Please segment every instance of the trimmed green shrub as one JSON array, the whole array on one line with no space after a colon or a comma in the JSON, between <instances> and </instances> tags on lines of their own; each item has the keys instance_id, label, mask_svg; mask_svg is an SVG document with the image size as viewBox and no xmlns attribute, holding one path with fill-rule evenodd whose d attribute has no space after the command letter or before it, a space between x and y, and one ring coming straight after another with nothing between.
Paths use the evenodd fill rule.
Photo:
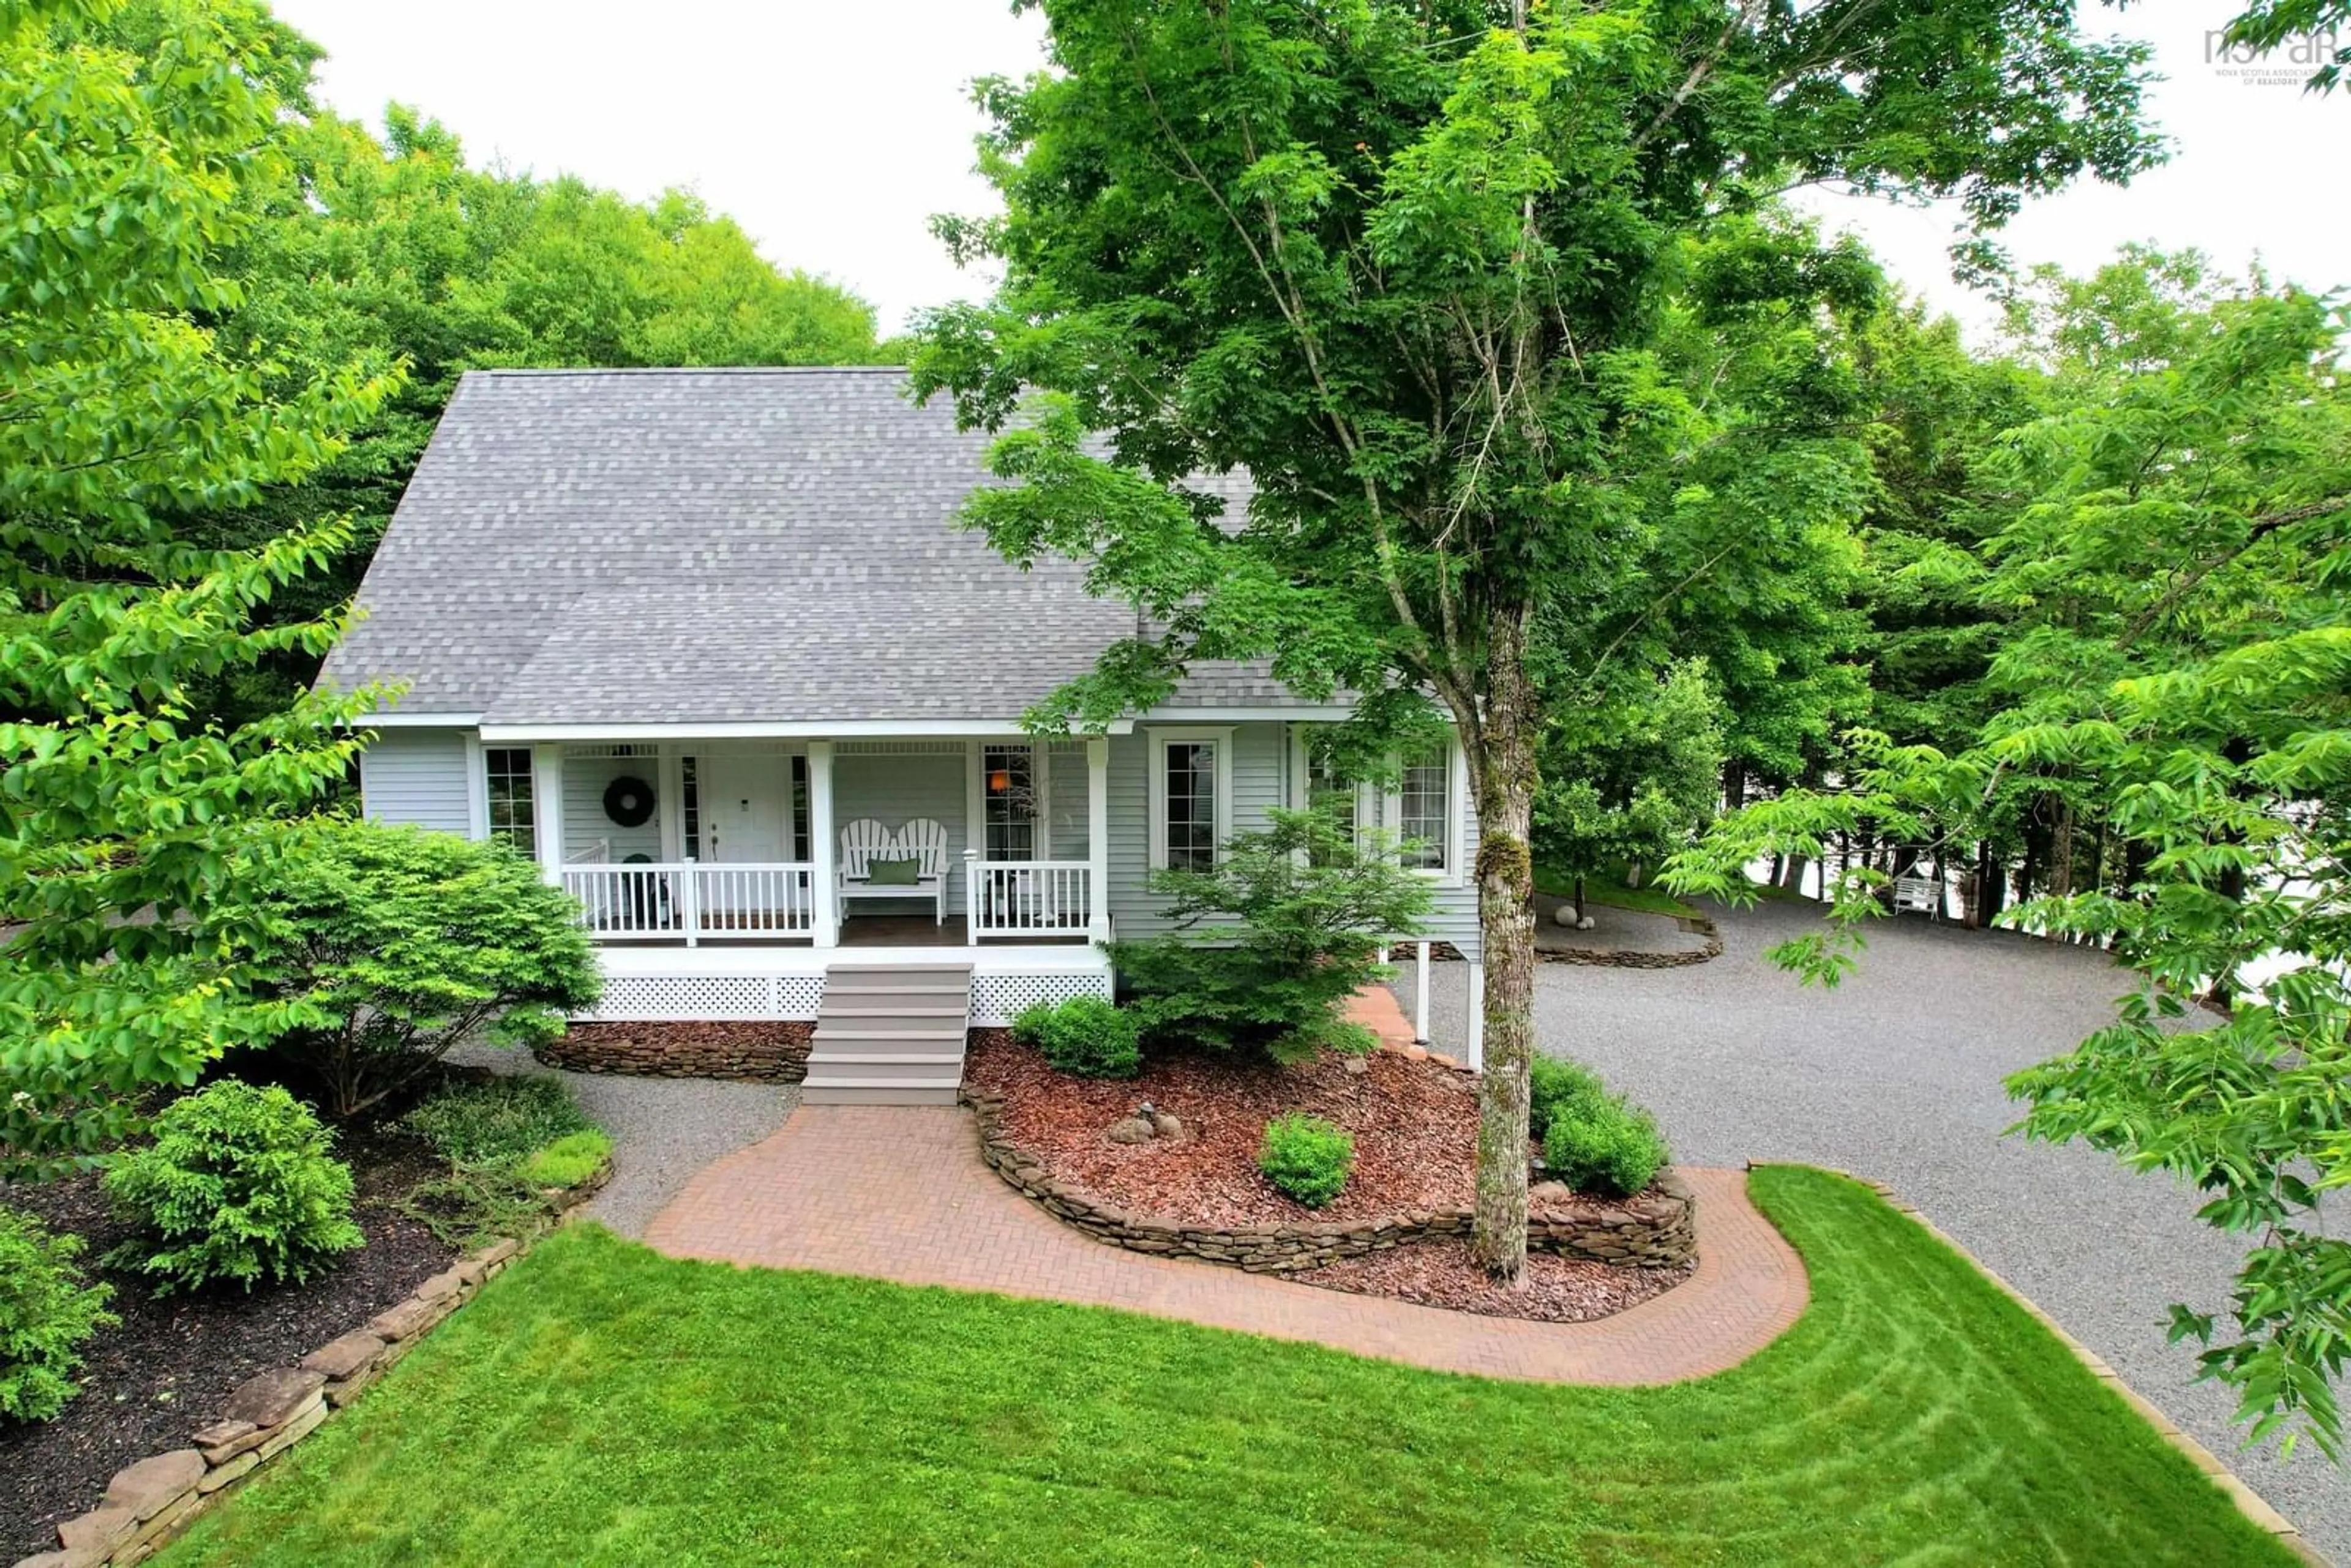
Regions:
<instances>
[{"instance_id":1,"label":"trimmed green shrub","mask_svg":"<svg viewBox=\"0 0 2351 1568\"><path fill-rule=\"evenodd\" d=\"M0 1206L0 1416L25 1421L51 1420L79 1390L70 1378L82 1361L80 1346L93 1333L120 1320L104 1309L112 1291L105 1284L88 1284L75 1260L84 1246L78 1236L53 1234L34 1216Z\"/></svg>"},{"instance_id":2,"label":"trimmed green shrub","mask_svg":"<svg viewBox=\"0 0 2351 1568\"><path fill-rule=\"evenodd\" d=\"M1309 1207L1322 1207L1342 1193L1352 1168L1355 1147L1351 1134L1324 1119L1300 1112L1276 1117L1267 1124L1259 1162L1260 1170L1278 1190Z\"/></svg>"},{"instance_id":3,"label":"trimmed green shrub","mask_svg":"<svg viewBox=\"0 0 2351 1568\"><path fill-rule=\"evenodd\" d=\"M1586 1099L1604 1099L1607 1093L1600 1076L1582 1064L1537 1053L1531 1061L1530 1121L1531 1136L1539 1143L1543 1140L1557 1111L1565 1104Z\"/></svg>"},{"instance_id":4,"label":"trimmed green shrub","mask_svg":"<svg viewBox=\"0 0 2351 1568\"><path fill-rule=\"evenodd\" d=\"M1039 1002L1020 1011L1010 1030L1015 1040L1040 1050L1050 1065L1058 1071L1095 1078L1121 1079L1135 1077L1141 1069L1139 1020L1131 1013L1098 996L1079 996L1056 1003Z\"/></svg>"},{"instance_id":5,"label":"trimmed green shrub","mask_svg":"<svg viewBox=\"0 0 2351 1568\"><path fill-rule=\"evenodd\" d=\"M521 1074L452 1082L425 1098L402 1118L401 1126L423 1138L453 1165L472 1167L509 1167L559 1140L595 1129L562 1081L546 1074Z\"/></svg>"},{"instance_id":6,"label":"trimmed green shrub","mask_svg":"<svg viewBox=\"0 0 2351 1568\"><path fill-rule=\"evenodd\" d=\"M1630 1105L1623 1097L1602 1094L1573 1098L1560 1104L1553 1113L1543 1141L1546 1172L1576 1191L1608 1196L1628 1196L1645 1189L1669 1158L1666 1144L1649 1112Z\"/></svg>"},{"instance_id":7,"label":"trimmed green shrub","mask_svg":"<svg viewBox=\"0 0 2351 1568\"><path fill-rule=\"evenodd\" d=\"M569 1188L587 1180L610 1155L612 1146L610 1137L600 1130L590 1130L570 1134L529 1155L521 1164L520 1177L532 1188Z\"/></svg>"},{"instance_id":8,"label":"trimmed green shrub","mask_svg":"<svg viewBox=\"0 0 2351 1568\"><path fill-rule=\"evenodd\" d=\"M352 1218L354 1182L350 1168L333 1156L331 1134L284 1088L223 1080L172 1103L154 1121L154 1143L129 1153L102 1180L121 1215L138 1225L141 1234L107 1254L107 1263L152 1277L157 1295L231 1280L248 1289L259 1279L305 1281L336 1255L362 1247L365 1239Z\"/></svg>"},{"instance_id":9,"label":"trimmed green shrub","mask_svg":"<svg viewBox=\"0 0 2351 1568\"><path fill-rule=\"evenodd\" d=\"M1377 841L1364 844L1323 811L1271 810L1268 831L1237 835L1224 844L1213 869L1155 871L1149 883L1176 929L1166 934L1112 945L1111 952L1147 1040L1225 1050L1263 1050L1282 1063L1308 1061L1324 1048L1362 1055L1376 1044L1370 1031L1343 1019L1347 998L1389 972L1377 959L1381 946L1416 934L1434 900L1428 879L1402 866Z\"/></svg>"},{"instance_id":10,"label":"trimmed green shrub","mask_svg":"<svg viewBox=\"0 0 2351 1568\"><path fill-rule=\"evenodd\" d=\"M413 1083L462 1038L522 1048L561 1034L568 1016L594 1003L601 979L576 900L549 885L534 864L505 845L411 827L340 821L307 836L298 852L235 884L238 892L210 917L227 938L253 948L263 977L259 999L298 1011L304 1021L266 1043L318 1073L327 1113L339 1121L356 1115Z\"/></svg>"}]
</instances>

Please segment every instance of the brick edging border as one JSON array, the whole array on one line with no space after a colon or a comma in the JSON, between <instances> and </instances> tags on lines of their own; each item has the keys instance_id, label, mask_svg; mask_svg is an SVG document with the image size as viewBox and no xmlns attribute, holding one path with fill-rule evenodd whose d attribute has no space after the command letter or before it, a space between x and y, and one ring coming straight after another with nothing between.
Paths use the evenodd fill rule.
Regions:
<instances>
[{"instance_id":1,"label":"brick edging border","mask_svg":"<svg viewBox=\"0 0 2351 1568\"><path fill-rule=\"evenodd\" d=\"M2059 1324L2046 1311L1993 1270L1885 1183L1849 1171L1823 1166L1872 1189L1890 1207L1954 1252L1986 1281L2017 1304L2062 1343L2098 1381L2114 1392L2168 1442L2210 1479L2248 1519L2314 1568L2333 1568L2332 1563L2287 1520L2203 1445L2183 1430L2158 1407L2129 1386L2105 1361Z\"/></svg>"},{"instance_id":2,"label":"brick edging border","mask_svg":"<svg viewBox=\"0 0 2351 1568\"><path fill-rule=\"evenodd\" d=\"M193 1432L188 1447L149 1457L116 1472L97 1507L57 1525L61 1549L21 1559L15 1568L92 1568L141 1563L176 1537L203 1511L237 1489L249 1476L321 1427L331 1414L352 1402L485 1284L569 1218L574 1209L610 1180L613 1166L610 1157L577 1186L549 1194L555 1214L517 1236L501 1237L457 1260L364 1324L312 1351L295 1365L268 1368L244 1382L230 1395L220 1419Z\"/></svg>"},{"instance_id":3,"label":"brick edging border","mask_svg":"<svg viewBox=\"0 0 2351 1568\"><path fill-rule=\"evenodd\" d=\"M1144 1254L1180 1255L1250 1272L1290 1272L1427 1238L1467 1235L1471 1229L1472 1211L1467 1208L1414 1210L1370 1220L1222 1228L1128 1214L1056 1177L1002 1134L1002 1099L965 1084L958 1098L974 1112L982 1161L1008 1185L1072 1229L1105 1244ZM1696 1251L1696 1195L1677 1173L1661 1171L1654 1192L1603 1207L1602 1214L1530 1215L1528 1249L1625 1266L1669 1267L1687 1260Z\"/></svg>"}]
</instances>

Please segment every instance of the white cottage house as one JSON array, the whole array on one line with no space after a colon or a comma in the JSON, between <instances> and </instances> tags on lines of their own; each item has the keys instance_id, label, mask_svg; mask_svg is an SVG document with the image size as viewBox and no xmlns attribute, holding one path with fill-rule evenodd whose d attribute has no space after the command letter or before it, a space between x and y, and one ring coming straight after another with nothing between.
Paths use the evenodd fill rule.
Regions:
<instances>
[{"instance_id":1,"label":"white cottage house","mask_svg":"<svg viewBox=\"0 0 2351 1568\"><path fill-rule=\"evenodd\" d=\"M911 404L899 370L854 369L474 371L462 380L365 575L359 623L326 664L324 684L405 687L373 717L360 772L368 816L510 841L581 900L607 975L601 1019L819 1019L811 1098L935 1098L959 1071L962 1024L1002 1024L1028 1002L1112 989L1104 939L1156 928L1151 868L1207 862L1226 838L1312 791L1307 735L1345 710L1300 700L1257 666L1200 666L1169 702L1092 737L1039 738L1022 732L1020 715L1134 625L1132 609L1088 595L1073 562L1012 568L956 519L982 472L985 435L956 430L949 409ZM1438 902L1429 935L1477 957L1472 815L1458 748L1402 758L1397 788L1358 793L1357 816L1415 840ZM953 1026L953 1051L879 1051L863 1063L833 1061L859 1035L905 1044L891 998ZM1236 513L1248 504L1245 480L1206 480ZM872 1027L821 1017L829 975L841 1009Z\"/></svg>"}]
</instances>

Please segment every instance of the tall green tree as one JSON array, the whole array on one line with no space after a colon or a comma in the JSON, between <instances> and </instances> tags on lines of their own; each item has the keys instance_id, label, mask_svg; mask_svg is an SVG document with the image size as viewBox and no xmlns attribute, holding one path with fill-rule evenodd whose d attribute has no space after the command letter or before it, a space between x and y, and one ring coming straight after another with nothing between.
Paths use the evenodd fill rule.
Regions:
<instances>
[{"instance_id":1,"label":"tall green tree","mask_svg":"<svg viewBox=\"0 0 2351 1568\"><path fill-rule=\"evenodd\" d=\"M1723 706L1702 660L1689 659L1671 665L1662 678L1611 706L1558 718L1548 727L1541 755L1543 779L1534 805L1532 841L1539 864L1575 877L1577 914L1582 915L1583 879L1614 865L1656 865L1686 845L1714 814L1724 764Z\"/></svg>"},{"instance_id":2,"label":"tall green tree","mask_svg":"<svg viewBox=\"0 0 2351 1568\"><path fill-rule=\"evenodd\" d=\"M1955 196L1981 225L2085 170L2123 179L2154 156L2138 118L2140 49L2080 38L2071 5L2051 0L1872 0L1790 11L1694 0L1576 7L1389 0L1043 0L1053 68L1025 83L986 83L982 167L1006 203L1002 219L942 225L959 253L999 258L1006 280L996 299L933 315L915 369L918 392L952 393L966 423L1003 431L991 461L1010 485L980 492L969 515L1016 561L1050 551L1093 561L1096 587L1134 601L1149 625L1034 719L1094 725L1164 698L1194 659L1270 656L1276 674L1303 692L1355 691L1363 724L1395 724L1431 701L1446 709L1464 742L1482 838L1477 871L1488 981L1474 1251L1504 1277L1522 1266L1533 964L1529 842L1543 716L1529 652L1549 583L1627 570L1611 546L1631 519L1703 499L1688 479L1700 466L1728 481L1773 464L1804 498L1844 481L1843 462L1813 447L1849 411L1825 351L1792 352L1747 405L1709 404L1659 360L1666 302L1694 298L1700 323L1771 306L1802 319L1834 298L1852 273L1803 232L1757 221L1773 193L1809 182ZM1743 261L1692 291L1688 240L1725 226L1751 236ZM1249 517L1225 518L1184 476L1247 467L1257 484Z\"/></svg>"},{"instance_id":3,"label":"tall green tree","mask_svg":"<svg viewBox=\"0 0 2351 1568\"><path fill-rule=\"evenodd\" d=\"M2140 981L2110 1023L2065 1055L2011 1078L2029 1137L2081 1142L2195 1188L2199 1217L2247 1246L2229 1303L2179 1303L2174 1336L2203 1342L2202 1370L2233 1387L2253 1436L2308 1434L2332 1453L2343 1441L2336 1386L2351 1356L2351 1245L2320 1223L2320 1195L2351 1177L2351 311L2294 287L2221 285L2193 259L2137 253L2085 279L2041 278L2028 338L2062 395L1997 444L1998 492L2016 499L1986 549L1986 593L2011 619L1984 679L2003 703L1963 750L1861 741L1844 793L1797 792L1729 816L1667 878L1682 890L1741 894L1748 857L1817 847L1832 831L1878 831L1914 843L1980 833L2008 789L2045 796L2098 823L2111 851L2011 914L2025 927L2107 944ZM1807 978L1833 983L1855 960L1878 879L1859 873L1837 890L1833 923L1775 955Z\"/></svg>"},{"instance_id":4,"label":"tall green tree","mask_svg":"<svg viewBox=\"0 0 2351 1568\"><path fill-rule=\"evenodd\" d=\"M241 726L211 723L191 696L196 687L277 655L323 651L336 626L319 619L257 627L255 616L277 591L347 547L348 525L319 517L235 550L191 546L169 524L173 514L235 507L323 469L392 388L344 366L271 397L266 366L226 351L203 321L236 308L242 293L218 264L254 216L253 188L274 181L284 35L256 6L216 2L154 5L130 17L104 0L30 0L0 15L0 919L13 925L0 959L0 1168L44 1170L97 1156L130 1125L133 1094L149 1084L193 1082L204 1061L267 1023L242 998L235 931L201 936L183 915L215 900L235 860L269 864L298 817L345 772L352 748L329 727L350 709L308 697Z\"/></svg>"}]
</instances>

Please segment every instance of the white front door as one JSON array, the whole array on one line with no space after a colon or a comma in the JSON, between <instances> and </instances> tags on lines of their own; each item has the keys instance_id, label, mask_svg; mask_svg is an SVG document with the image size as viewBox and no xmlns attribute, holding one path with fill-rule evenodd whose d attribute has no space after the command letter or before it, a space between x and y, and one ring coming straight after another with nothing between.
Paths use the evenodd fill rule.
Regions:
<instances>
[{"instance_id":1,"label":"white front door","mask_svg":"<svg viewBox=\"0 0 2351 1568\"><path fill-rule=\"evenodd\" d=\"M702 758L697 767L697 800L706 841L706 859L720 862L778 862L789 860L789 758L778 756L711 756Z\"/></svg>"}]
</instances>

